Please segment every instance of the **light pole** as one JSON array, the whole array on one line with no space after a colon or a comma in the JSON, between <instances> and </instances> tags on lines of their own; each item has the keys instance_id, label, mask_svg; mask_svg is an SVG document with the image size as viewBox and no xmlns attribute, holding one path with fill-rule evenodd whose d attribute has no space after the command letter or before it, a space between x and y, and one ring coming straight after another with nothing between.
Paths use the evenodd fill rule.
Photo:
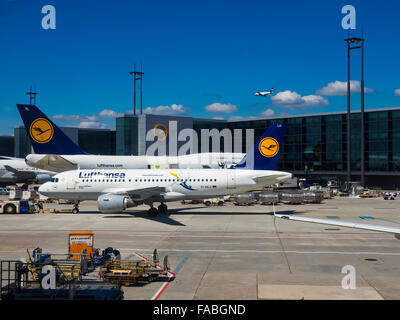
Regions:
<instances>
[{"instance_id":1,"label":"light pole","mask_svg":"<svg viewBox=\"0 0 400 320\"><path fill-rule=\"evenodd\" d=\"M136 81L139 80L140 80L140 87L141 91L140 98L140 114L142 114L142 100L143 96L142 85L142 80L144 73L141 71L136 71L136 63L134 66L134 71L130 72L129 74L134 76L134 115L136 115Z\"/></svg>"},{"instance_id":2,"label":"light pole","mask_svg":"<svg viewBox=\"0 0 400 320\"><path fill-rule=\"evenodd\" d=\"M362 186L364 186L365 180L365 167L364 163L365 161L364 156L365 158L364 124L365 123L364 118L364 38L359 38L354 37L352 38L348 38L344 40L347 44L348 52L347 56L348 60L348 69L347 76L348 74L347 91L347 175L348 187L351 180L351 150L350 146L351 142L351 135L350 112L350 96L351 92L350 83L350 51L356 49L361 48L361 128L360 132L361 138L361 144L360 151L361 155L360 164L360 175L361 177L360 182ZM357 46L360 42L361 44Z\"/></svg>"},{"instance_id":3,"label":"light pole","mask_svg":"<svg viewBox=\"0 0 400 320\"><path fill-rule=\"evenodd\" d=\"M25 94L30 96L30 105L36 105L36 95L39 94L35 91L32 91L32 85L30 88L30 91L26 92Z\"/></svg>"},{"instance_id":4,"label":"light pole","mask_svg":"<svg viewBox=\"0 0 400 320\"><path fill-rule=\"evenodd\" d=\"M365 184L365 140L364 142L365 136L364 132L365 128L364 101L364 95L365 91L364 86L364 39L362 39L361 44L361 134L361 163L360 170L361 180L361 184L364 188Z\"/></svg>"}]
</instances>

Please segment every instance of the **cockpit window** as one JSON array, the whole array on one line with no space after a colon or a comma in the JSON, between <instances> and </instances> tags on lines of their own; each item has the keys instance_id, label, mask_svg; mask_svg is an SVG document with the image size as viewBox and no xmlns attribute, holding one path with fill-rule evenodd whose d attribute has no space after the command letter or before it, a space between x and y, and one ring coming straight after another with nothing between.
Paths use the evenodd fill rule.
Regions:
<instances>
[{"instance_id":1,"label":"cockpit window","mask_svg":"<svg viewBox=\"0 0 400 320\"><path fill-rule=\"evenodd\" d=\"M56 183L60 182L59 181L59 178L51 178L50 181Z\"/></svg>"}]
</instances>

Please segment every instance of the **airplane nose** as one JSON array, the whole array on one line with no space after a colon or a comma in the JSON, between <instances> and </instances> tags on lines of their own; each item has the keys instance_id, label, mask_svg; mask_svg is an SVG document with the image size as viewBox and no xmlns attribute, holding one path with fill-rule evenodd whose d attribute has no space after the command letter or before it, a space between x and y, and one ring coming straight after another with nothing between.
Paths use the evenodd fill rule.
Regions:
<instances>
[{"instance_id":1,"label":"airplane nose","mask_svg":"<svg viewBox=\"0 0 400 320\"><path fill-rule=\"evenodd\" d=\"M25 163L29 164L27 165L31 165L35 164L36 161L35 160L34 155L30 154L26 156L25 159Z\"/></svg>"},{"instance_id":2,"label":"airplane nose","mask_svg":"<svg viewBox=\"0 0 400 320\"><path fill-rule=\"evenodd\" d=\"M48 190L48 183L45 183L39 187L38 192L45 195Z\"/></svg>"}]
</instances>

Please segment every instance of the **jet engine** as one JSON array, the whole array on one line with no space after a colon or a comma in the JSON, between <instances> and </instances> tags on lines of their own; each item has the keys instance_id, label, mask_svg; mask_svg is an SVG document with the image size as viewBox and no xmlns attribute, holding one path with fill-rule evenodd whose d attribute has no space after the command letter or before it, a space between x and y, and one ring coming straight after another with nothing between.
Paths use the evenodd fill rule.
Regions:
<instances>
[{"instance_id":1,"label":"jet engine","mask_svg":"<svg viewBox=\"0 0 400 320\"><path fill-rule=\"evenodd\" d=\"M128 196L109 194L99 195L97 202L98 202L98 207L101 212L108 213L117 213L121 212L126 209L132 207L137 206L138 204L130 199Z\"/></svg>"},{"instance_id":2,"label":"jet engine","mask_svg":"<svg viewBox=\"0 0 400 320\"><path fill-rule=\"evenodd\" d=\"M42 173L44 174L37 174L34 180L36 184L42 184L46 182L51 181L49 180L53 177L49 174Z\"/></svg>"}]
</instances>

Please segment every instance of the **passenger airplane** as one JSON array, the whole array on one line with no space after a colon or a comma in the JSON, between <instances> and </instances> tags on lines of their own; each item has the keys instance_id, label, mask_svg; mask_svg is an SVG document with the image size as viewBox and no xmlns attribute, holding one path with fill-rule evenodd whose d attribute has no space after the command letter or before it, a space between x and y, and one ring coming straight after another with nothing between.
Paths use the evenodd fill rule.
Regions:
<instances>
[{"instance_id":1,"label":"passenger airplane","mask_svg":"<svg viewBox=\"0 0 400 320\"><path fill-rule=\"evenodd\" d=\"M32 183L36 183L40 184L48 181L53 177L54 173L30 167L25 163L24 159L2 156L0 156L0 186L5 186L18 183L22 183L27 184Z\"/></svg>"},{"instance_id":2,"label":"passenger airplane","mask_svg":"<svg viewBox=\"0 0 400 320\"><path fill-rule=\"evenodd\" d=\"M273 94L273 90L275 89L271 88L270 91L262 92L257 92L256 91L255 96L263 96L263 97Z\"/></svg>"},{"instance_id":3,"label":"passenger airplane","mask_svg":"<svg viewBox=\"0 0 400 320\"><path fill-rule=\"evenodd\" d=\"M34 150L37 154L31 154L26 157L26 163L30 166L41 169L56 172L78 169L141 169L178 167L179 168L220 168L229 167L236 164L244 157L244 153L207 153L183 155L175 157L169 156L127 156L93 155L87 154L83 151L68 137L44 114L36 106L30 105L21 105L17 104L18 108Z\"/></svg>"},{"instance_id":4,"label":"passenger airplane","mask_svg":"<svg viewBox=\"0 0 400 320\"><path fill-rule=\"evenodd\" d=\"M146 169L100 170L76 170L64 172L56 175L53 182L47 182L39 188L39 192L52 199L62 199L79 201L86 200L97 200L100 212L116 213L142 202L150 206L149 215L155 216L168 210L164 202L188 199L201 199L226 195L240 194L289 180L292 176L291 173L276 171L277 164L280 153L284 135L285 125L281 123L271 125L255 145L233 169L186 169L182 170L166 169L150 170ZM153 207L153 202L160 202L158 209ZM73 212L79 212L77 204ZM269 148L272 144L275 148Z\"/></svg>"}]
</instances>

